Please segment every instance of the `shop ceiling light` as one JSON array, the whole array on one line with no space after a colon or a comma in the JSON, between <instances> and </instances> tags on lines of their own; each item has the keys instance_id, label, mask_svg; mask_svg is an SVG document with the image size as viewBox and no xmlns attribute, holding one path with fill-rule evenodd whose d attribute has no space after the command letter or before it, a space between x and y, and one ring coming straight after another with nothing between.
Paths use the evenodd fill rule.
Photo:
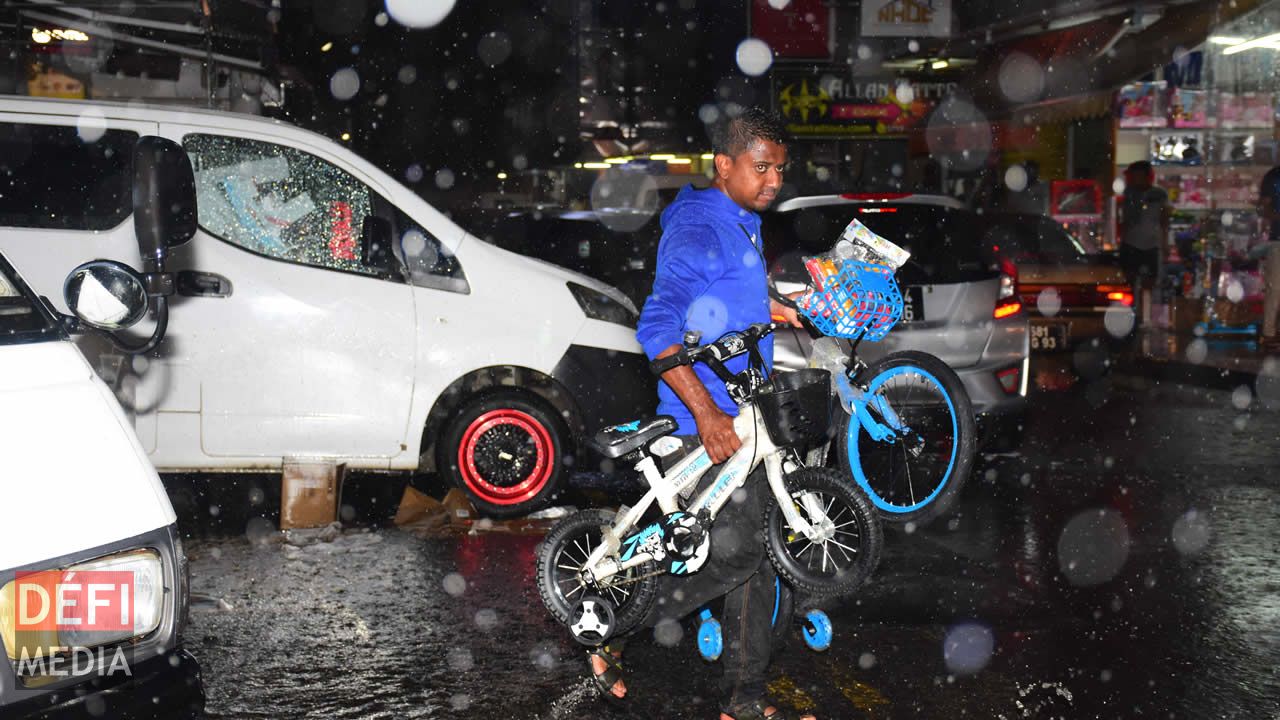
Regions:
<instances>
[{"instance_id":1,"label":"shop ceiling light","mask_svg":"<svg viewBox=\"0 0 1280 720\"><path fill-rule=\"evenodd\" d=\"M687 164L691 164L692 160L689 158L678 158L673 158L667 161L670 164L675 164L680 165Z\"/></svg>"},{"instance_id":2,"label":"shop ceiling light","mask_svg":"<svg viewBox=\"0 0 1280 720\"><path fill-rule=\"evenodd\" d=\"M1214 36L1209 38L1210 43L1221 45L1237 45L1245 42L1246 38L1230 36Z\"/></svg>"},{"instance_id":3,"label":"shop ceiling light","mask_svg":"<svg viewBox=\"0 0 1280 720\"><path fill-rule=\"evenodd\" d=\"M333 43L331 41L323 44L320 48L321 52L326 52L330 51L333 47Z\"/></svg>"},{"instance_id":4,"label":"shop ceiling light","mask_svg":"<svg viewBox=\"0 0 1280 720\"><path fill-rule=\"evenodd\" d=\"M931 68L935 70L945 69L949 66L949 62L944 59L940 59L942 60L937 60L931 63Z\"/></svg>"},{"instance_id":5,"label":"shop ceiling light","mask_svg":"<svg viewBox=\"0 0 1280 720\"><path fill-rule=\"evenodd\" d=\"M616 157L606 158L605 162L609 164L624 164L628 162L633 158L628 156L626 157Z\"/></svg>"},{"instance_id":6,"label":"shop ceiling light","mask_svg":"<svg viewBox=\"0 0 1280 720\"><path fill-rule=\"evenodd\" d=\"M703 160L711 160L715 157L713 153L702 153L699 157Z\"/></svg>"},{"instance_id":7,"label":"shop ceiling light","mask_svg":"<svg viewBox=\"0 0 1280 720\"><path fill-rule=\"evenodd\" d=\"M504 172L499 172L496 177L500 180L504 180L508 178L508 174Z\"/></svg>"},{"instance_id":8,"label":"shop ceiling light","mask_svg":"<svg viewBox=\"0 0 1280 720\"><path fill-rule=\"evenodd\" d=\"M648 157L652 160L657 161L668 161L673 159L676 157L672 154L653 154Z\"/></svg>"},{"instance_id":9,"label":"shop ceiling light","mask_svg":"<svg viewBox=\"0 0 1280 720\"><path fill-rule=\"evenodd\" d=\"M1231 55L1242 51L1259 47L1269 47L1276 43L1280 42L1280 33L1273 34L1264 36L1233 45L1223 50L1223 55Z\"/></svg>"},{"instance_id":10,"label":"shop ceiling light","mask_svg":"<svg viewBox=\"0 0 1280 720\"><path fill-rule=\"evenodd\" d=\"M607 163L603 162L586 162L581 165L585 169L607 169L611 167L611 165Z\"/></svg>"}]
</instances>

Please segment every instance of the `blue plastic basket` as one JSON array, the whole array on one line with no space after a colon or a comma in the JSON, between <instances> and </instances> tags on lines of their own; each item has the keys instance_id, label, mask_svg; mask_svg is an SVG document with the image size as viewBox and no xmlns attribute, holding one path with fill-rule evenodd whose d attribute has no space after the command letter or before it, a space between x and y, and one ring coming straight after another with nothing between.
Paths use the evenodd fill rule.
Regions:
<instances>
[{"instance_id":1,"label":"blue plastic basket","mask_svg":"<svg viewBox=\"0 0 1280 720\"><path fill-rule=\"evenodd\" d=\"M903 310L903 300L891 266L844 260L835 275L823 278L821 287L812 289L797 300L798 307L825 336L846 338L862 338L873 342L882 339L900 320Z\"/></svg>"}]
</instances>

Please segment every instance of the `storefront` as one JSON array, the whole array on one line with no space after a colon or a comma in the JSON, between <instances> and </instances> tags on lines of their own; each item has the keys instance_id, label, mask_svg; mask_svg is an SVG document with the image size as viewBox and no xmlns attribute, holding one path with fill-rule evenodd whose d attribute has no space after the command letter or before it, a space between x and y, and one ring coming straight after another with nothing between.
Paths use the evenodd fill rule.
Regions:
<instances>
[{"instance_id":1,"label":"storefront","mask_svg":"<svg viewBox=\"0 0 1280 720\"><path fill-rule=\"evenodd\" d=\"M1175 213L1164 254L1165 261L1154 320L1187 332L1203 321L1209 333L1250 338L1248 327L1261 321L1263 287L1259 250L1265 246L1269 226L1256 211L1262 175L1280 163L1277 147L1276 122L1280 89L1280 2L1269 2L1253 12L1216 26L1202 46L1176 56L1159 81L1128 84L1119 91L1116 102L1115 174L1119 178L1130 163L1144 159L1154 165L1157 185L1167 190ZM1114 187L1118 194L1123 188L1119 181Z\"/></svg>"}]
</instances>

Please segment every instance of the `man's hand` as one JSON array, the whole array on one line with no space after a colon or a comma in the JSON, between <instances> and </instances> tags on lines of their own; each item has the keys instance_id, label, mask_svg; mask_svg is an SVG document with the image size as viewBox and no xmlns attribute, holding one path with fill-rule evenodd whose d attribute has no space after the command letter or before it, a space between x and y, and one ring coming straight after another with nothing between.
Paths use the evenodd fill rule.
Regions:
<instances>
[{"instance_id":1,"label":"man's hand","mask_svg":"<svg viewBox=\"0 0 1280 720\"><path fill-rule=\"evenodd\" d=\"M772 299L770 301L770 308L771 318L775 320L779 320L787 323L793 327L804 327L799 317L796 309L782 304ZM804 292L795 292L786 296L793 300L801 296Z\"/></svg>"},{"instance_id":2,"label":"man's hand","mask_svg":"<svg viewBox=\"0 0 1280 720\"><path fill-rule=\"evenodd\" d=\"M741 447L742 443L734 428L733 419L718 408L713 408L696 416L695 421L697 425L700 438L711 460L715 464L722 463Z\"/></svg>"}]
</instances>

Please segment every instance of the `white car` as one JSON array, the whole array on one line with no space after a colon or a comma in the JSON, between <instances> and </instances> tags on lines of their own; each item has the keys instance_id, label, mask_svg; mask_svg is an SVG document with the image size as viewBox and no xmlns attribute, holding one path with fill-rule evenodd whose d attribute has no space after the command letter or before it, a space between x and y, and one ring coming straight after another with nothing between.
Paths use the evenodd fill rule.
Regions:
<instances>
[{"instance_id":1,"label":"white car","mask_svg":"<svg viewBox=\"0 0 1280 720\"><path fill-rule=\"evenodd\" d=\"M36 295L0 253L0 452L5 468L0 478L0 639L0 717L83 715L99 717L151 716L157 704L175 716L199 713L204 701L197 662L181 648L188 603L187 563L169 498L120 404L71 340L68 331L77 327L70 317L60 317ZM66 280L67 295L77 314L116 329L138 322L148 308L147 280L161 277L164 246L151 244L158 251L145 279L121 265L102 261L83 264ZM183 159L180 147L149 143L136 164L148 166L147 155ZM174 192L138 193L145 207L183 205ZM162 291L153 286L157 313L163 317ZM173 178L160 173L148 187L154 188ZM154 238L182 236L178 233L151 233ZM152 229L172 228L163 218ZM147 204L147 196L164 199Z\"/></svg>"},{"instance_id":2,"label":"white car","mask_svg":"<svg viewBox=\"0 0 1280 720\"><path fill-rule=\"evenodd\" d=\"M195 170L200 229L169 260L178 284L171 305L172 328L156 353L142 361L86 350L100 371L118 385L148 456L161 471L279 470L287 458L322 458L356 469L392 471L437 470L468 493L481 511L496 516L521 514L547 504L565 485L579 436L650 411L655 397L645 358L634 337L635 307L622 293L584 276L513 254L471 236L406 187L336 142L278 121L223 112L0 96L0 249L40 294L58 297L65 268L92 257L126 260L135 257L125 159L140 135L159 135L184 147Z\"/></svg>"}]
</instances>

